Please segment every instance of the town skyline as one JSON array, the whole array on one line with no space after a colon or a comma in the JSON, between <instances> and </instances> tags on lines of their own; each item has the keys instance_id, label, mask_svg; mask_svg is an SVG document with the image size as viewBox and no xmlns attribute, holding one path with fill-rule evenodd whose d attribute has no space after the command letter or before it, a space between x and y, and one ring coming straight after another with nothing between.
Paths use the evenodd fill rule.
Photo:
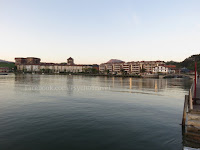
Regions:
<instances>
[{"instance_id":1,"label":"town skyline","mask_svg":"<svg viewBox=\"0 0 200 150\"><path fill-rule=\"evenodd\" d=\"M42 62L49 63L64 63L68 60L67 59L71 57L71 58L76 59L76 62L74 63L79 64L99 64L106 63L112 60L117 60L125 62L131 62L146 61L161 61L168 62L172 61L177 62L181 62L185 60L187 58L193 55L200 55L198 54L193 54L191 55L190 55L183 59L182 61L170 60L164 61L166 60L155 59L147 60L143 59L139 60L140 59L134 60L129 60L129 61L116 58L111 58L107 60L103 61L105 62L95 63L96 62L92 63L84 63L86 62L78 63L80 62L79 60L77 61L76 57L67 56L65 60L63 61L58 61L60 60L54 61L46 61L40 57L30 56L26 56L22 57L22 56L12 58L14 59L8 60L4 59L0 59L0 62L15 62L15 58L38 58L42 60Z\"/></svg>"}]
</instances>

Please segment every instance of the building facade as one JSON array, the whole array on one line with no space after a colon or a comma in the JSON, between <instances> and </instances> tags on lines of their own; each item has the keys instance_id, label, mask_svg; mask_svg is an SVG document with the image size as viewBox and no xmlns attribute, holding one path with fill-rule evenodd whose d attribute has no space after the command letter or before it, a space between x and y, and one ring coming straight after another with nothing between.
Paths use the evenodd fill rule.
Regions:
<instances>
[{"instance_id":1,"label":"building facade","mask_svg":"<svg viewBox=\"0 0 200 150\"><path fill-rule=\"evenodd\" d=\"M120 73L125 72L129 74L139 74L143 71L142 70L147 73L153 73L153 68L155 68L155 67L160 65L164 65L166 63L163 61L136 61L138 62L131 61L133 62L113 63L108 63L110 62L101 64L100 63L99 70L102 74L103 73L107 72L117 74L122 74Z\"/></svg>"},{"instance_id":2,"label":"building facade","mask_svg":"<svg viewBox=\"0 0 200 150\"><path fill-rule=\"evenodd\" d=\"M5 73L9 72L9 68L7 67L0 67L0 73Z\"/></svg>"},{"instance_id":3,"label":"building facade","mask_svg":"<svg viewBox=\"0 0 200 150\"><path fill-rule=\"evenodd\" d=\"M153 73L155 74L159 73L168 74L175 73L175 70L168 67L167 68L167 64L166 66L164 65L162 66L157 66L153 68Z\"/></svg>"},{"instance_id":4,"label":"building facade","mask_svg":"<svg viewBox=\"0 0 200 150\"><path fill-rule=\"evenodd\" d=\"M168 74L169 73L169 69L167 67L163 66L157 66L153 68L153 73L161 73Z\"/></svg>"},{"instance_id":5,"label":"building facade","mask_svg":"<svg viewBox=\"0 0 200 150\"><path fill-rule=\"evenodd\" d=\"M93 67L98 70L99 66L95 64L96 65L82 65L74 64L74 59L70 57L70 58L67 59L67 63L46 63L40 62L40 58L28 57L26 58L15 58L15 64L17 68L17 71L22 72L39 72L54 73L58 73L69 72L73 73L84 72L84 68L93 68Z\"/></svg>"}]
</instances>

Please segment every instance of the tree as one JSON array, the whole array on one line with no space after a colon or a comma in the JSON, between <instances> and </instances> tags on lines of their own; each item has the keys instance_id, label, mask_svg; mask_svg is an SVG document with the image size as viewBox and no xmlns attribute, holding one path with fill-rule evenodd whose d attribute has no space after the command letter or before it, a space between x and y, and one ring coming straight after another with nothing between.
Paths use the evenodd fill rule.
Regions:
<instances>
[{"instance_id":1,"label":"tree","mask_svg":"<svg viewBox=\"0 0 200 150\"><path fill-rule=\"evenodd\" d=\"M126 73L124 69L121 69L120 71L122 75L126 75L124 74Z\"/></svg>"},{"instance_id":2,"label":"tree","mask_svg":"<svg viewBox=\"0 0 200 150\"><path fill-rule=\"evenodd\" d=\"M143 68L141 70L142 73L146 72L146 70L147 69Z\"/></svg>"},{"instance_id":3,"label":"tree","mask_svg":"<svg viewBox=\"0 0 200 150\"><path fill-rule=\"evenodd\" d=\"M43 74L45 71L44 67L43 69L40 69L40 70Z\"/></svg>"},{"instance_id":4,"label":"tree","mask_svg":"<svg viewBox=\"0 0 200 150\"><path fill-rule=\"evenodd\" d=\"M111 71L107 69L106 71L108 75L110 72Z\"/></svg>"},{"instance_id":5,"label":"tree","mask_svg":"<svg viewBox=\"0 0 200 150\"><path fill-rule=\"evenodd\" d=\"M91 71L94 75L95 74L99 72L98 71L96 68L92 68Z\"/></svg>"}]
</instances>

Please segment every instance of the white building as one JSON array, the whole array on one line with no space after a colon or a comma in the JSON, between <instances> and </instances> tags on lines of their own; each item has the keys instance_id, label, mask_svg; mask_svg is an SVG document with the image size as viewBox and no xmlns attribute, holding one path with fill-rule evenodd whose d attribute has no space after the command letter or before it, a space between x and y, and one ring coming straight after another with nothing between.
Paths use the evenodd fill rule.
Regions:
<instances>
[{"instance_id":1,"label":"white building","mask_svg":"<svg viewBox=\"0 0 200 150\"><path fill-rule=\"evenodd\" d=\"M166 74L170 73L170 69L164 66L157 66L153 68L153 73L165 73Z\"/></svg>"},{"instance_id":2,"label":"white building","mask_svg":"<svg viewBox=\"0 0 200 150\"><path fill-rule=\"evenodd\" d=\"M74 62L73 58L70 57L68 60L68 63L59 63L61 64L53 63L41 63L39 58L17 58L15 59L16 63L15 64L17 68L18 71L27 72L48 72L55 73L70 72L75 73L79 72L83 72L84 69L89 68L93 68L93 65L80 65L74 64Z\"/></svg>"}]
</instances>

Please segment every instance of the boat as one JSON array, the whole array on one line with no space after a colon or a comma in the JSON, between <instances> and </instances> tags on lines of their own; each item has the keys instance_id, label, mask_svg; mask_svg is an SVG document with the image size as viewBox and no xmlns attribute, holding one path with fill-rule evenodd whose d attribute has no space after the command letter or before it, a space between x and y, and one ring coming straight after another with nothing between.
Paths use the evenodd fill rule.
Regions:
<instances>
[{"instance_id":1,"label":"boat","mask_svg":"<svg viewBox=\"0 0 200 150\"><path fill-rule=\"evenodd\" d=\"M8 73L0 73L0 75L8 75Z\"/></svg>"}]
</instances>

